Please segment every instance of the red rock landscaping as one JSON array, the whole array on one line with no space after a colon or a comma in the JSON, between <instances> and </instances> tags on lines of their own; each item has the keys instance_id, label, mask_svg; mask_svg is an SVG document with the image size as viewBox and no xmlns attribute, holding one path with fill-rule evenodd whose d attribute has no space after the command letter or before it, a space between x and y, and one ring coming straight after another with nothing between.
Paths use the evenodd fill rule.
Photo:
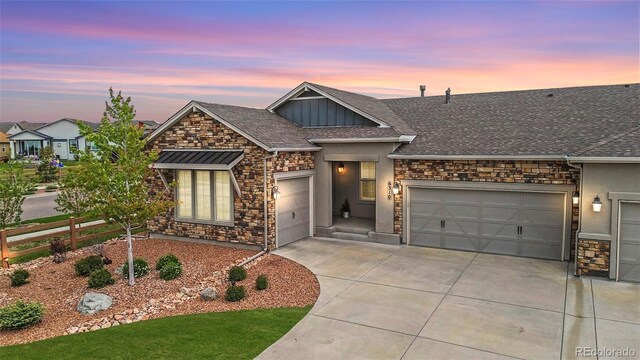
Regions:
<instances>
[{"instance_id":1,"label":"red rock landscaping","mask_svg":"<svg viewBox=\"0 0 640 360\"><path fill-rule=\"evenodd\" d=\"M130 287L125 280L115 273L115 269L126 261L126 240L113 240L104 244L105 255L114 262L106 267L116 280L116 284L99 289L90 289L87 285L87 278L75 275L73 264L82 257L95 254L92 249L86 248L67 255L67 261L56 265L50 257L15 266L10 269L27 268L31 274L28 285L11 288L7 270L0 272L0 307L19 299L41 301L45 307L45 314L42 322L30 328L16 331L1 331L0 336L0 346L28 342L73 333L95 330L148 319L184 314L247 309L313 305L319 294L319 285L313 273L298 263L272 254L265 255L246 265L248 277L237 284L245 286L247 296L239 302L226 302L223 295L230 284L226 281L226 272L229 267L255 255L258 251L236 249L207 244L171 240L151 239L136 239L134 243L134 256L146 259L152 269L149 275L136 279L136 286ZM92 315L82 315L76 309L78 301L86 292L100 292L113 297L113 305L108 309ZM182 261L183 273L179 278L169 281L161 280L154 266L159 257L169 253L175 254ZM212 301L202 301L199 296L200 291L207 287L215 287L220 297ZM268 289L261 291L255 290L255 278L264 273L268 278Z\"/></svg>"}]
</instances>

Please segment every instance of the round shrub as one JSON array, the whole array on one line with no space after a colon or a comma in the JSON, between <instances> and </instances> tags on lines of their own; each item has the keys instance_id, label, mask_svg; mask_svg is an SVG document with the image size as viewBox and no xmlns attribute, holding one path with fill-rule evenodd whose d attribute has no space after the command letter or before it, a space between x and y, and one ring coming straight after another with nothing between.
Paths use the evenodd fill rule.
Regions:
<instances>
[{"instance_id":1,"label":"round shrub","mask_svg":"<svg viewBox=\"0 0 640 360\"><path fill-rule=\"evenodd\" d=\"M234 266L229 270L228 274L228 278L230 282L235 283L235 282L244 280L247 276L247 273L245 268L240 266Z\"/></svg>"},{"instance_id":2,"label":"round shrub","mask_svg":"<svg viewBox=\"0 0 640 360\"><path fill-rule=\"evenodd\" d=\"M180 264L180 262L176 255L172 254L166 254L159 258L157 262L156 263L156 270L160 270L168 263L175 263Z\"/></svg>"},{"instance_id":3,"label":"round shrub","mask_svg":"<svg viewBox=\"0 0 640 360\"><path fill-rule=\"evenodd\" d=\"M134 278L138 278L146 275L150 273L150 268L146 260L142 258L134 258ZM129 273L129 264L127 260L123 266L123 276L128 279Z\"/></svg>"},{"instance_id":4,"label":"round shrub","mask_svg":"<svg viewBox=\"0 0 640 360\"><path fill-rule=\"evenodd\" d=\"M245 290L244 286L239 286L233 285L226 289L225 300L226 300L230 302L236 302L242 300L245 296Z\"/></svg>"},{"instance_id":5,"label":"round shrub","mask_svg":"<svg viewBox=\"0 0 640 360\"><path fill-rule=\"evenodd\" d=\"M36 301L32 302L26 302L19 300L14 303L1 308L0 309L0 330L13 330L26 328L35 324L42 320L44 309L43 305Z\"/></svg>"},{"instance_id":6,"label":"round shrub","mask_svg":"<svg viewBox=\"0 0 640 360\"><path fill-rule=\"evenodd\" d=\"M256 278L256 289L259 290L263 290L267 289L268 285L268 281L266 275L262 274Z\"/></svg>"},{"instance_id":7,"label":"round shrub","mask_svg":"<svg viewBox=\"0 0 640 360\"><path fill-rule=\"evenodd\" d=\"M101 257L97 255L92 255L81 259L75 262L74 266L76 274L80 276L89 276L93 272L104 267L103 261Z\"/></svg>"},{"instance_id":8,"label":"round shrub","mask_svg":"<svg viewBox=\"0 0 640 360\"><path fill-rule=\"evenodd\" d=\"M16 287L21 286L27 283L28 283L28 278L30 277L30 273L25 269L17 269L10 275L11 285L12 287Z\"/></svg>"},{"instance_id":9,"label":"round shrub","mask_svg":"<svg viewBox=\"0 0 640 360\"><path fill-rule=\"evenodd\" d=\"M159 273L160 278L164 280L170 280L174 279L178 277L182 274L182 266L180 263L176 262L169 262L165 264L164 264L160 270Z\"/></svg>"},{"instance_id":10,"label":"round shrub","mask_svg":"<svg viewBox=\"0 0 640 360\"><path fill-rule=\"evenodd\" d=\"M104 268L93 271L90 275L88 279L88 286L91 288L100 288L104 287L108 285L113 285L115 282L110 272L107 269Z\"/></svg>"}]
</instances>

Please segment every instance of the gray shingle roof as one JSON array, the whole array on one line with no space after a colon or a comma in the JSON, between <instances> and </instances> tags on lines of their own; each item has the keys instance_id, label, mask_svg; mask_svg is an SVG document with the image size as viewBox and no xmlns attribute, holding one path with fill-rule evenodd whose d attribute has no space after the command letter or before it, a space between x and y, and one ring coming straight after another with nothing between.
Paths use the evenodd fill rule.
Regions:
<instances>
[{"instance_id":1,"label":"gray shingle roof","mask_svg":"<svg viewBox=\"0 0 640 360\"><path fill-rule=\"evenodd\" d=\"M206 103L196 101L196 103L210 111L214 114L236 127L241 131L253 137L258 141L270 148L312 148L316 146L305 140L305 135L298 126L274 113L269 112L265 109L259 109L235 106Z\"/></svg>"},{"instance_id":2,"label":"gray shingle roof","mask_svg":"<svg viewBox=\"0 0 640 360\"><path fill-rule=\"evenodd\" d=\"M0 132L6 133L10 129L15 125L15 122L0 122Z\"/></svg>"},{"instance_id":3,"label":"gray shingle roof","mask_svg":"<svg viewBox=\"0 0 640 360\"><path fill-rule=\"evenodd\" d=\"M640 127L636 126L592 145L576 152L570 155L580 157L640 157Z\"/></svg>"},{"instance_id":4,"label":"gray shingle roof","mask_svg":"<svg viewBox=\"0 0 640 360\"><path fill-rule=\"evenodd\" d=\"M383 128L367 126L359 126L357 127L327 127L305 128L302 129L307 139L351 139L374 138L388 138L393 137L397 138L399 135L397 131L391 128Z\"/></svg>"},{"instance_id":5,"label":"gray shingle roof","mask_svg":"<svg viewBox=\"0 0 640 360\"><path fill-rule=\"evenodd\" d=\"M401 146L394 154L413 155L561 155L568 154L640 124L640 84L548 89L504 92L452 95L451 103L445 105L443 96L391 99L381 100L419 134L412 143Z\"/></svg>"},{"instance_id":6,"label":"gray shingle roof","mask_svg":"<svg viewBox=\"0 0 640 360\"><path fill-rule=\"evenodd\" d=\"M311 85L321 90L339 100L350 105L355 108L388 124L396 131L398 135L415 135L416 133L409 125L383 102L378 99L372 97L337 89L313 83L308 83Z\"/></svg>"}]
</instances>

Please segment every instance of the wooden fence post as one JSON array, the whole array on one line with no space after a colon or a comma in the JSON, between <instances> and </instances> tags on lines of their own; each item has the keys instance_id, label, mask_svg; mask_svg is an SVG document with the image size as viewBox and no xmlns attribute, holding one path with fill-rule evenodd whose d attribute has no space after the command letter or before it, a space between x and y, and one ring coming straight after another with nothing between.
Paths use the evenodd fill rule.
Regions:
<instances>
[{"instance_id":1,"label":"wooden fence post","mask_svg":"<svg viewBox=\"0 0 640 360\"><path fill-rule=\"evenodd\" d=\"M73 216L69 218L70 230L71 248L74 252L77 248L77 243L76 220Z\"/></svg>"},{"instance_id":2,"label":"wooden fence post","mask_svg":"<svg viewBox=\"0 0 640 360\"><path fill-rule=\"evenodd\" d=\"M6 230L0 230L0 260L2 263L2 267L6 269L7 268L9 268L9 257L8 244Z\"/></svg>"}]
</instances>

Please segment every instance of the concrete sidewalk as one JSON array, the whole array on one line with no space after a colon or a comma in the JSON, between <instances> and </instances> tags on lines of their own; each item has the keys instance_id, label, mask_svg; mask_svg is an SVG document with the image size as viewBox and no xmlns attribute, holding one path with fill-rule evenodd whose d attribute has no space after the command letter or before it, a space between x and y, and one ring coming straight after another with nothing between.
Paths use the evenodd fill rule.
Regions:
<instances>
[{"instance_id":1,"label":"concrete sidewalk","mask_svg":"<svg viewBox=\"0 0 640 360\"><path fill-rule=\"evenodd\" d=\"M59 231L68 230L70 226L62 226L64 227L59 227L51 229L44 230L30 233L18 235L8 237L7 240L9 243L25 239L32 237L54 233ZM83 223L82 222L82 226L87 226L96 224L100 224L106 222L103 220L97 220ZM77 224L75 228L80 228Z\"/></svg>"},{"instance_id":2,"label":"concrete sidewalk","mask_svg":"<svg viewBox=\"0 0 640 360\"><path fill-rule=\"evenodd\" d=\"M310 313L289 332L260 355L260 359L519 359L576 359L576 348L609 349L635 349L636 359L640 354L640 284L620 283L587 277L575 278L571 273L571 263L418 247L385 245L318 238L309 238L279 249L275 253L303 264L317 275L321 289L320 297Z\"/></svg>"}]
</instances>

